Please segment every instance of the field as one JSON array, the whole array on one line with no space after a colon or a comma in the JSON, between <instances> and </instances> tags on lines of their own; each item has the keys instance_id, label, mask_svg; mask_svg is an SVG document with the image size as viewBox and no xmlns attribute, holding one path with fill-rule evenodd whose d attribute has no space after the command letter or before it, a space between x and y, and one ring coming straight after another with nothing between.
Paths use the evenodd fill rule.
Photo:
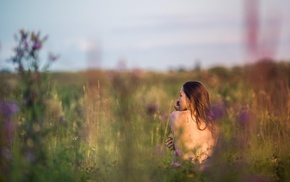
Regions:
<instances>
[{"instance_id":1,"label":"field","mask_svg":"<svg viewBox=\"0 0 290 182\"><path fill-rule=\"evenodd\" d=\"M0 181L290 181L290 127L289 123L290 103L290 66L289 62L276 62L265 60L249 66L228 68L216 67L205 70L185 71L174 71L163 73L151 72L139 70L118 72L97 70L75 73L25 72L0 74L1 112L1 135L0 141L1 157L0 166L1 170ZM219 140L214 154L210 160L210 166L205 170L201 171L193 164L176 167L171 166L172 152L165 147L164 143L170 132L168 127L169 117L181 86L187 80L198 80L204 83L209 91L215 123L219 128Z\"/></svg>"}]
</instances>

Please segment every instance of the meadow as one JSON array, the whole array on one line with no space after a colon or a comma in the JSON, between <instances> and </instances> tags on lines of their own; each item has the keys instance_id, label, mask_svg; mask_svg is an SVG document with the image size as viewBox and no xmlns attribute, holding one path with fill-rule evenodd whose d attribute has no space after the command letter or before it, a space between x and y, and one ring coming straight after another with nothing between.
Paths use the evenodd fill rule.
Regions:
<instances>
[{"instance_id":1,"label":"meadow","mask_svg":"<svg viewBox=\"0 0 290 182\"><path fill-rule=\"evenodd\" d=\"M58 73L39 70L36 57L32 52L39 50L35 47L28 51L29 60L35 63L28 67L20 66L22 55L17 55L14 60L19 67L16 73L0 73L0 80L0 110L0 135L1 167L0 181L254 181L290 181L290 127L289 123L290 107L290 63L265 59L250 65L229 68L217 67L206 69L187 71L154 72L139 70L128 71L100 70L91 70L73 73ZM215 149L214 155L210 158L210 165L206 170L200 171L195 164L189 163L179 167L175 167L170 164L173 152L164 146L166 138L170 135L169 122L170 113L174 110L173 106L182 84L189 80L197 80L203 82L209 91L215 125L219 127L218 143ZM39 41L37 37L32 41L33 45Z\"/></svg>"}]
</instances>

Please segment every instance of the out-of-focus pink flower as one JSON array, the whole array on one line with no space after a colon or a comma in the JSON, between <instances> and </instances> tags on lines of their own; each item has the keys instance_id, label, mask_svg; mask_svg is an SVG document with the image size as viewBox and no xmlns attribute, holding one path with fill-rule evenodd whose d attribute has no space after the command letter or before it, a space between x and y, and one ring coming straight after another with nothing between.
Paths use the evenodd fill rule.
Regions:
<instances>
[{"instance_id":1,"label":"out-of-focus pink flower","mask_svg":"<svg viewBox=\"0 0 290 182\"><path fill-rule=\"evenodd\" d=\"M174 154L177 156L180 156L181 155L180 151L176 149Z\"/></svg>"},{"instance_id":2,"label":"out-of-focus pink flower","mask_svg":"<svg viewBox=\"0 0 290 182\"><path fill-rule=\"evenodd\" d=\"M19 108L17 103L14 101L12 102L1 102L0 104L1 112L4 117L8 119L13 115L18 112Z\"/></svg>"},{"instance_id":3,"label":"out-of-focus pink flower","mask_svg":"<svg viewBox=\"0 0 290 182\"><path fill-rule=\"evenodd\" d=\"M250 119L250 112L248 110L244 110L239 113L239 118L238 118L240 122L245 123L247 123Z\"/></svg>"},{"instance_id":4,"label":"out-of-focus pink flower","mask_svg":"<svg viewBox=\"0 0 290 182\"><path fill-rule=\"evenodd\" d=\"M28 43L25 39L24 41L24 46L27 47L30 45Z\"/></svg>"},{"instance_id":5,"label":"out-of-focus pink flower","mask_svg":"<svg viewBox=\"0 0 290 182\"><path fill-rule=\"evenodd\" d=\"M177 162L173 162L172 161L171 166L176 167L180 167L181 165Z\"/></svg>"},{"instance_id":6,"label":"out-of-focus pink flower","mask_svg":"<svg viewBox=\"0 0 290 182\"><path fill-rule=\"evenodd\" d=\"M33 50L37 50L41 48L41 42L36 41L35 43L34 41L34 44L32 48Z\"/></svg>"},{"instance_id":7,"label":"out-of-focus pink flower","mask_svg":"<svg viewBox=\"0 0 290 182\"><path fill-rule=\"evenodd\" d=\"M225 110L225 106L223 104L219 103L215 104L214 104L211 109L211 111L208 115L208 117L209 117L213 120L217 120L221 119L224 115Z\"/></svg>"}]
</instances>

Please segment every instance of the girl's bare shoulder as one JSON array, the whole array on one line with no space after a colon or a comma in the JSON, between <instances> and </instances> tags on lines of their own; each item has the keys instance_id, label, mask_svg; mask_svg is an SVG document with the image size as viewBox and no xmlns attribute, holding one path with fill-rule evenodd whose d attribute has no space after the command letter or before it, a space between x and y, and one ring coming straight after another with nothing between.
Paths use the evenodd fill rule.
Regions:
<instances>
[{"instance_id":1,"label":"girl's bare shoulder","mask_svg":"<svg viewBox=\"0 0 290 182\"><path fill-rule=\"evenodd\" d=\"M183 116L188 112L184 111L173 111L170 116L170 118L175 119L179 118Z\"/></svg>"},{"instance_id":2,"label":"girl's bare shoulder","mask_svg":"<svg viewBox=\"0 0 290 182\"><path fill-rule=\"evenodd\" d=\"M189 111L173 111L170 116L170 119L171 123L174 122L176 122L183 119L184 117L185 119L187 115L190 114Z\"/></svg>"}]
</instances>

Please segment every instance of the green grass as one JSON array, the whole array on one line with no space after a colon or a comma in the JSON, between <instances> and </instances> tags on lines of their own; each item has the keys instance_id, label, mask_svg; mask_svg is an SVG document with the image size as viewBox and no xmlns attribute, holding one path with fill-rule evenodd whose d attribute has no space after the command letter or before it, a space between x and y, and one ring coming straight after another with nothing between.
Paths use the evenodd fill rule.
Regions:
<instances>
[{"instance_id":1,"label":"green grass","mask_svg":"<svg viewBox=\"0 0 290 182\"><path fill-rule=\"evenodd\" d=\"M252 181L259 180L282 181L290 181L290 164L289 121L289 105L290 67L289 63L274 63L269 66L267 62L266 67L268 71L260 70L260 75L269 74L266 80L248 76L255 65L248 67L223 68L219 67L197 72L171 72L167 73L145 72L132 72L94 71L75 73L49 73L48 81L43 84L49 85L44 102L44 111L35 110L42 114L41 121L35 121L36 118L31 116L31 108L22 108L21 86L16 75L6 73L1 74L1 102L17 101L21 109L8 120L1 112L1 168L0 181ZM171 160L172 152L163 145L169 133L168 123L170 114L173 110L173 104L183 83L189 80L198 80L204 83L208 88L212 104L220 103L223 107L223 117L215 121L219 128L219 141L215 152L210 161L210 167L204 171L199 171L195 165L188 164L178 168L171 167ZM34 139L25 138L27 118L31 118ZM42 156L32 162L25 150L30 147L36 150L32 155ZM13 132L7 129L6 122L13 122ZM12 140L8 142L7 131L13 135ZM247 119L240 118L243 112L247 113ZM276 70L282 74L271 74L271 70Z\"/></svg>"}]
</instances>

